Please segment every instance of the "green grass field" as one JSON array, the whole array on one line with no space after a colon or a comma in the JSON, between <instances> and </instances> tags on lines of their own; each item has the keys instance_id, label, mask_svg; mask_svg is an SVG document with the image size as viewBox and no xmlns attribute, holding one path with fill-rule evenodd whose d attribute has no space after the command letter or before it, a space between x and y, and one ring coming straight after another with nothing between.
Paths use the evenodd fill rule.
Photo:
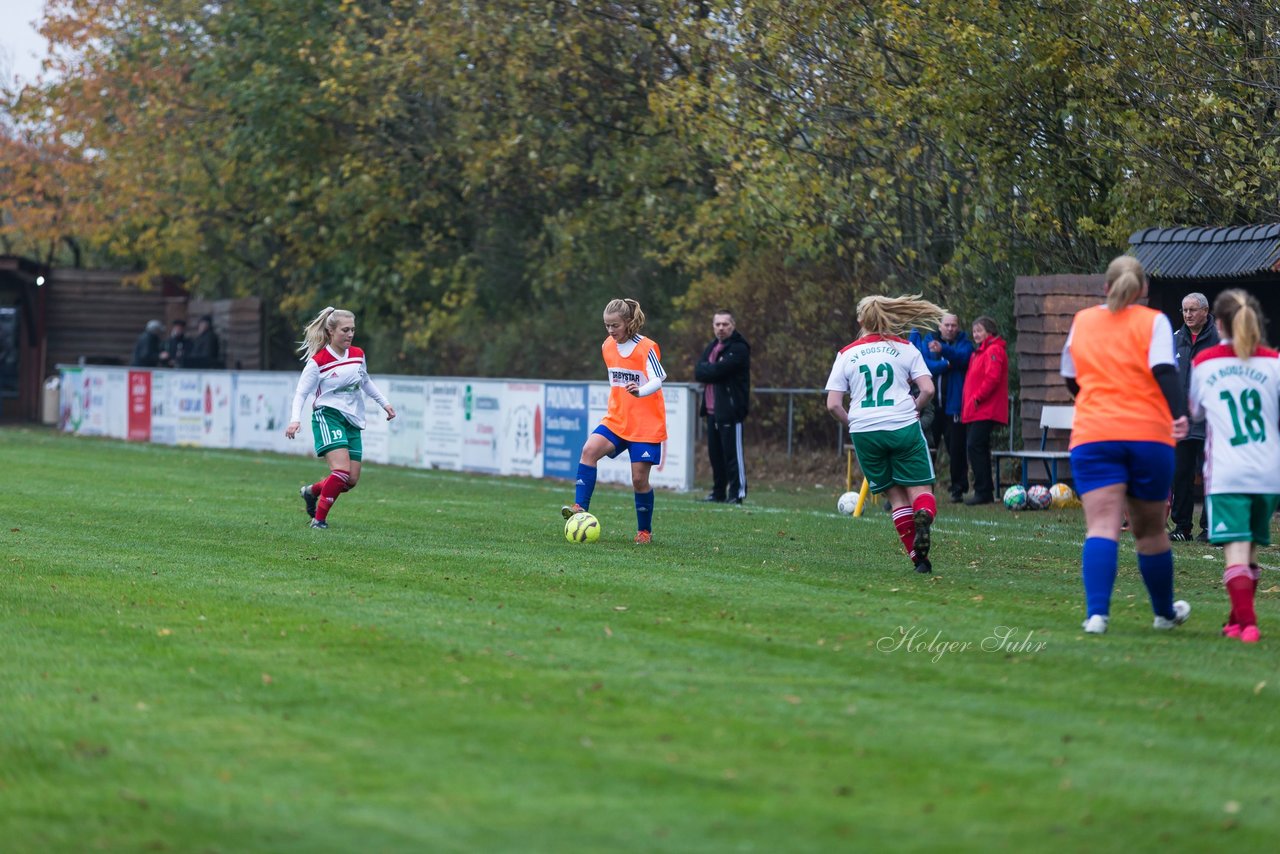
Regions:
<instances>
[{"instance_id":1,"label":"green grass field","mask_svg":"<svg viewBox=\"0 0 1280 854\"><path fill-rule=\"evenodd\" d=\"M1188 543L1177 548L1178 595L1194 605L1189 624L1158 634L1127 543L1108 635L1083 636L1079 574L1080 511L1020 513L945 505L935 531L933 577L913 573L883 512L852 520L833 512L844 466L835 458L826 488L755 489L746 508L701 505L691 496L658 494L653 546L635 548L631 493L601 486L593 506L605 533L595 545L566 544L558 509L572 493L566 484L367 466L359 488L337 502L328 532L308 529L296 487L319 476L323 463L302 458L134 445L11 428L0 432L5 491L0 517L0 847L7 851L955 851L1268 850L1280 834L1276 574L1264 574L1259 610L1264 640L1254 648L1222 638L1221 551Z\"/></svg>"}]
</instances>

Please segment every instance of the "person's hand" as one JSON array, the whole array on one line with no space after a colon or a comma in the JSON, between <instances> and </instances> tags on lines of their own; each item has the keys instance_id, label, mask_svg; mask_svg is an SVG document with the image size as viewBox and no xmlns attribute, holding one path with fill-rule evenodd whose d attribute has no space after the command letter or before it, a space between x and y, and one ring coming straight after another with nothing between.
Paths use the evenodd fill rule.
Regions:
<instances>
[{"instance_id":1,"label":"person's hand","mask_svg":"<svg viewBox=\"0 0 1280 854\"><path fill-rule=\"evenodd\" d=\"M396 413L393 406L389 403L383 407L386 413L386 420L389 421L396 417Z\"/></svg>"},{"instance_id":2,"label":"person's hand","mask_svg":"<svg viewBox=\"0 0 1280 854\"><path fill-rule=\"evenodd\" d=\"M625 389L630 395L637 397L639 396L639 385L635 382L630 382L626 384Z\"/></svg>"},{"instance_id":3,"label":"person's hand","mask_svg":"<svg viewBox=\"0 0 1280 854\"><path fill-rule=\"evenodd\" d=\"M1182 440L1188 435L1190 422L1188 417L1184 415L1173 420L1173 433L1175 440Z\"/></svg>"},{"instance_id":4,"label":"person's hand","mask_svg":"<svg viewBox=\"0 0 1280 854\"><path fill-rule=\"evenodd\" d=\"M942 348L941 343L936 339L930 341L928 345L930 352L936 355L940 353Z\"/></svg>"},{"instance_id":5,"label":"person's hand","mask_svg":"<svg viewBox=\"0 0 1280 854\"><path fill-rule=\"evenodd\" d=\"M285 430L285 437L292 440L300 430L300 422L294 421L287 426Z\"/></svg>"}]
</instances>

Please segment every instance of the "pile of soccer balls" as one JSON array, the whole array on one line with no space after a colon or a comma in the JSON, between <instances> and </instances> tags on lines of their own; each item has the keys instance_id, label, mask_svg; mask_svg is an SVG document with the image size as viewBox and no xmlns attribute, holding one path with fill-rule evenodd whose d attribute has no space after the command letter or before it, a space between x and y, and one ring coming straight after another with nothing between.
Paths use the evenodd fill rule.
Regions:
<instances>
[{"instance_id":1,"label":"pile of soccer balls","mask_svg":"<svg viewBox=\"0 0 1280 854\"><path fill-rule=\"evenodd\" d=\"M1079 501L1071 487L1063 483L1057 483L1050 488L1038 484L1025 489L1019 484L1011 485L1003 494L1003 503L1006 509L1018 511L1023 510L1043 510L1052 507L1056 509L1072 506L1079 506Z\"/></svg>"}]
</instances>

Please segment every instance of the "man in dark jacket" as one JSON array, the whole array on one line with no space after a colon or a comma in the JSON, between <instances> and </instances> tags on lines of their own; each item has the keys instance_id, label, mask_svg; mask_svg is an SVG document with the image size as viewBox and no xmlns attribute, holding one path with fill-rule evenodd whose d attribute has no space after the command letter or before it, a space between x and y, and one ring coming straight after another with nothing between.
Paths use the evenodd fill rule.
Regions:
<instances>
[{"instance_id":1,"label":"man in dark jacket","mask_svg":"<svg viewBox=\"0 0 1280 854\"><path fill-rule=\"evenodd\" d=\"M196 369L217 369L223 366L220 354L219 340L212 327L212 316L206 315L199 319L195 337L188 346L184 360L184 367Z\"/></svg>"},{"instance_id":2,"label":"man in dark jacket","mask_svg":"<svg viewBox=\"0 0 1280 854\"><path fill-rule=\"evenodd\" d=\"M178 319L173 321L169 338L165 343L160 356L160 367L180 368L184 367L185 352L188 343L185 334L186 320Z\"/></svg>"},{"instance_id":3,"label":"man in dark jacket","mask_svg":"<svg viewBox=\"0 0 1280 854\"><path fill-rule=\"evenodd\" d=\"M160 337L164 330L163 324L158 320L152 320L147 323L143 332L136 341L130 365L136 367L157 367L159 363L162 342Z\"/></svg>"},{"instance_id":4,"label":"man in dark jacket","mask_svg":"<svg viewBox=\"0 0 1280 854\"><path fill-rule=\"evenodd\" d=\"M714 338L705 350L695 368L695 379L705 385L699 412L705 417L709 457L713 474L713 488L705 501L741 504L747 493L747 482L742 450L742 423L747 415L750 384L750 346L744 337L737 331L733 315L728 309L715 311L713 318Z\"/></svg>"},{"instance_id":5,"label":"man in dark jacket","mask_svg":"<svg viewBox=\"0 0 1280 854\"><path fill-rule=\"evenodd\" d=\"M1192 420L1187 437L1176 443L1171 517L1175 528L1169 539L1178 542L1192 540L1196 474L1203 469L1205 422ZM1189 294L1182 299L1182 313L1184 324L1175 335L1176 364L1185 397L1189 390L1192 361L1200 352L1219 343L1215 320L1209 310L1209 304L1206 296L1198 292ZM1202 507L1200 519L1200 533L1194 538L1203 544L1208 542L1206 513Z\"/></svg>"}]
</instances>

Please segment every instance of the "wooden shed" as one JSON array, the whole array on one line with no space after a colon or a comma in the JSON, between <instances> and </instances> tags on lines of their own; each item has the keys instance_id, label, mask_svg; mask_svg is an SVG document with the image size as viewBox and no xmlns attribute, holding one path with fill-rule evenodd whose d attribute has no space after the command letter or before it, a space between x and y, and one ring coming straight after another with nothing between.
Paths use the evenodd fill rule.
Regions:
<instances>
[{"instance_id":1,"label":"wooden shed","mask_svg":"<svg viewBox=\"0 0 1280 854\"><path fill-rule=\"evenodd\" d=\"M135 343L149 319L161 320L167 329L175 319L188 319L188 335L194 334L195 322L202 315L211 315L226 367L252 370L268 368L261 299L256 297L210 301L190 298L178 279L167 279L145 288L126 283L127 272L45 267L24 257L0 256L0 419L33 421L39 419L40 390L45 379L55 373L57 364L129 364Z\"/></svg>"},{"instance_id":2,"label":"wooden shed","mask_svg":"<svg viewBox=\"0 0 1280 854\"><path fill-rule=\"evenodd\" d=\"M1267 317L1280 319L1280 224L1222 228L1150 228L1137 231L1129 238L1130 252L1142 262L1150 280L1148 304L1167 314L1175 330L1182 326L1181 303L1188 293L1202 292L1211 303L1220 292L1231 287L1243 287L1257 296ZM1021 395L1014 408L1023 447L1038 448L1040 440L1039 418L1042 406L1071 403L1059 373L1061 353L1075 312L1103 301L1104 275L1096 274L1019 277L1015 280L1015 318ZM1050 449L1066 449L1065 437L1051 437Z\"/></svg>"}]
</instances>

